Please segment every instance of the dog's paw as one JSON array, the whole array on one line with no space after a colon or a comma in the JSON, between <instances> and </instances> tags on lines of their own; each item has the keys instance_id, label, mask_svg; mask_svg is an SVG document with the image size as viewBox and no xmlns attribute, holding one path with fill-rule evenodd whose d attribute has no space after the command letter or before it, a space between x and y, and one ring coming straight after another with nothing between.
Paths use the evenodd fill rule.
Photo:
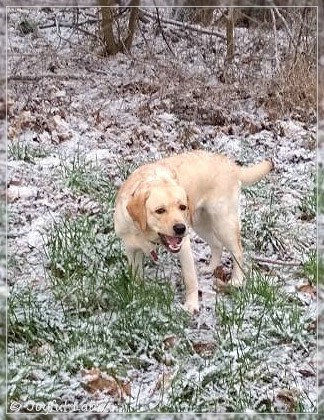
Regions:
<instances>
[{"instance_id":1,"label":"dog's paw","mask_svg":"<svg viewBox=\"0 0 324 420\"><path fill-rule=\"evenodd\" d=\"M186 301L183 306L184 310L185 310L191 314L195 314L199 313L199 303L196 301Z\"/></svg>"}]
</instances>

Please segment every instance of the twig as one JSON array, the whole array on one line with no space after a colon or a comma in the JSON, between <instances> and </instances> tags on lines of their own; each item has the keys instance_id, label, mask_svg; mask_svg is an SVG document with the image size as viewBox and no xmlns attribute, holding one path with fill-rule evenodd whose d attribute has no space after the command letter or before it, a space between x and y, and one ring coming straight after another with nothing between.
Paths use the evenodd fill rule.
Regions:
<instances>
[{"instance_id":1,"label":"twig","mask_svg":"<svg viewBox=\"0 0 324 420\"><path fill-rule=\"evenodd\" d=\"M4 231L3 233L2 231L1 236L5 237L9 239L13 239L24 236L27 233L25 232L13 233L11 232L7 234Z\"/></svg>"},{"instance_id":2,"label":"twig","mask_svg":"<svg viewBox=\"0 0 324 420\"><path fill-rule=\"evenodd\" d=\"M258 262L259 262L271 265L275 265L294 266L300 266L303 265L299 262L293 262L278 260L274 260L266 258L254 256L252 259Z\"/></svg>"},{"instance_id":3,"label":"twig","mask_svg":"<svg viewBox=\"0 0 324 420\"><path fill-rule=\"evenodd\" d=\"M61 26L60 26L57 18L55 16L55 25L57 34L59 38L59 47L61 44L62 40L63 40L71 44L72 44L71 41L66 39L61 36Z\"/></svg>"},{"instance_id":4,"label":"twig","mask_svg":"<svg viewBox=\"0 0 324 420\"><path fill-rule=\"evenodd\" d=\"M65 79L69 80L70 79L76 79L74 80L81 79L88 79L88 76L84 75L85 76L81 75L69 74L68 75L58 74L52 73L54 74L46 73L48 74L36 75L32 76L26 75L16 75L10 76L6 79L9 81L38 81L42 79L43 78L54 78Z\"/></svg>"},{"instance_id":5,"label":"twig","mask_svg":"<svg viewBox=\"0 0 324 420\"><path fill-rule=\"evenodd\" d=\"M66 22L58 22L54 22L50 24L42 25L39 26L38 29L45 29L57 26L57 23L59 24L59 26L73 28L71 27L78 28L86 24L91 24L100 22L99 21L99 19L90 19L86 20L77 24L73 24Z\"/></svg>"},{"instance_id":6,"label":"twig","mask_svg":"<svg viewBox=\"0 0 324 420\"><path fill-rule=\"evenodd\" d=\"M161 21L159 13L159 10L157 6L156 8L156 12L159 28L160 28L163 39L165 42L169 50L175 58L176 56L173 51L169 44L167 39L166 38L164 31L162 27Z\"/></svg>"},{"instance_id":7,"label":"twig","mask_svg":"<svg viewBox=\"0 0 324 420\"><path fill-rule=\"evenodd\" d=\"M276 21L274 12L273 8L270 8L271 15L273 23L274 38L275 52L275 60L276 66L275 64L276 71L279 71L280 66L279 64L278 47L277 32L276 25Z\"/></svg>"},{"instance_id":8,"label":"twig","mask_svg":"<svg viewBox=\"0 0 324 420\"><path fill-rule=\"evenodd\" d=\"M297 51L298 51L298 45L296 44L290 29L286 20L279 11L277 7L273 7L275 8L272 8L277 15L283 23L287 32L291 42Z\"/></svg>"},{"instance_id":9,"label":"twig","mask_svg":"<svg viewBox=\"0 0 324 420\"><path fill-rule=\"evenodd\" d=\"M206 30L206 29L196 27L190 24L185 23L176 21L176 20L164 18L161 18L161 22L173 25L179 27L183 29L187 29L191 31L194 31L213 36L220 38L224 41L226 40L226 37L222 34L218 32ZM141 9L144 15L145 15L151 19L155 19L155 16L151 13L145 10Z\"/></svg>"},{"instance_id":10,"label":"twig","mask_svg":"<svg viewBox=\"0 0 324 420\"><path fill-rule=\"evenodd\" d=\"M74 29L79 31L87 35L95 38L99 43L103 45L102 41L98 35L94 34L87 30L81 27L82 26L89 23L91 24L100 22L99 21L99 19L88 19L88 20L75 24L76 23L60 22L55 22L50 24L39 26L39 29L45 29L49 28L54 27L58 28L58 26L63 27ZM61 35L59 33L58 36L63 39ZM65 41L69 42L71 41L67 40Z\"/></svg>"}]
</instances>

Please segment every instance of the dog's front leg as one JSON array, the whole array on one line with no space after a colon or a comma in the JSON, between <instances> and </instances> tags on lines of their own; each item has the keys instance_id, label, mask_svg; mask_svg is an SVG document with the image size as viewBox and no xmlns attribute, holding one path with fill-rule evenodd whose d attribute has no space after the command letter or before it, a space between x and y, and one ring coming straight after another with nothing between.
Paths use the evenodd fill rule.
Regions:
<instances>
[{"instance_id":1,"label":"dog's front leg","mask_svg":"<svg viewBox=\"0 0 324 420\"><path fill-rule=\"evenodd\" d=\"M142 250L137 248L130 247L126 247L126 253L129 265L131 268L132 274L135 276L143 277L143 267L144 259L143 261L144 254Z\"/></svg>"},{"instance_id":2,"label":"dog's front leg","mask_svg":"<svg viewBox=\"0 0 324 420\"><path fill-rule=\"evenodd\" d=\"M186 290L186 295L185 299L184 308L191 313L199 312L198 291L198 283L192 251L189 237L188 236L183 239L183 243L179 252L179 257Z\"/></svg>"}]
</instances>

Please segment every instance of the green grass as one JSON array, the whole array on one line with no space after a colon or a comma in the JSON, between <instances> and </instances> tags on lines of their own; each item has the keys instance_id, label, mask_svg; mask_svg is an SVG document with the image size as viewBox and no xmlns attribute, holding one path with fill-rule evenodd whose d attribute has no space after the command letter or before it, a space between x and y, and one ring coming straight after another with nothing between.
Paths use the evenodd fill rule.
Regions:
<instances>
[{"instance_id":1,"label":"green grass","mask_svg":"<svg viewBox=\"0 0 324 420\"><path fill-rule=\"evenodd\" d=\"M322 254L319 258L318 265L318 279L319 283L323 284L324 282L324 259Z\"/></svg>"},{"instance_id":2,"label":"green grass","mask_svg":"<svg viewBox=\"0 0 324 420\"><path fill-rule=\"evenodd\" d=\"M95 162L87 162L85 158L81 153L76 153L71 162L65 162L64 157L61 157L61 161L60 170L62 178L65 180L67 186L77 193L85 194L98 201L101 203L108 203L114 201L115 190L112 189L110 184L107 180L107 175L105 175L99 165ZM125 180L131 172L135 170L138 165L131 164L122 160L118 162L118 166L121 180Z\"/></svg>"},{"instance_id":3,"label":"green grass","mask_svg":"<svg viewBox=\"0 0 324 420\"><path fill-rule=\"evenodd\" d=\"M291 230L283 229L283 225L287 227L287 223L289 223L282 209L275 201L275 192L271 191L266 203L266 205L260 208L260 192L256 195L256 187L251 187L245 191L251 202L251 203L246 209L244 217L242 221L242 236L246 242L248 240L248 248L257 250L260 252L264 253L270 250L279 254L285 253L289 243L289 236L292 232ZM264 189L263 191L264 195L266 192Z\"/></svg>"},{"instance_id":4,"label":"green grass","mask_svg":"<svg viewBox=\"0 0 324 420\"><path fill-rule=\"evenodd\" d=\"M318 171L318 209L319 213L324 213L324 171L323 169Z\"/></svg>"},{"instance_id":5,"label":"green grass","mask_svg":"<svg viewBox=\"0 0 324 420\"><path fill-rule=\"evenodd\" d=\"M5 382L6 374L6 307L6 295L7 289L5 283L5 279L1 275L0 284L0 418L4 417L3 407L5 406L6 392ZM0 205L0 265L2 270L4 270L6 263L6 243L5 239L6 225L6 213L5 204L1 200Z\"/></svg>"},{"instance_id":6,"label":"green grass","mask_svg":"<svg viewBox=\"0 0 324 420\"><path fill-rule=\"evenodd\" d=\"M244 192L249 202L245 209L242 221L242 237L246 244L245 248L261 254L271 254L276 253L278 258L285 261L287 257L294 248L300 255L300 263L305 260L305 255L311 255L314 251L315 247L314 242L315 233L308 229L309 234L305 236L305 226L310 223L315 224L317 200L316 189L312 181L309 190L306 190L299 202L292 204L284 202L281 197L281 192L274 187L269 191L258 187L258 185L247 188ZM260 206L261 200L263 200L264 205ZM298 223L295 222L297 217Z\"/></svg>"},{"instance_id":7,"label":"green grass","mask_svg":"<svg viewBox=\"0 0 324 420\"><path fill-rule=\"evenodd\" d=\"M323 169L318 171L318 199L317 204L318 208L318 212L323 214L324 212L324 171ZM318 262L318 279L321 284L323 284L324 282L324 257L323 252L319 251Z\"/></svg>"},{"instance_id":8,"label":"green grass","mask_svg":"<svg viewBox=\"0 0 324 420\"><path fill-rule=\"evenodd\" d=\"M241 290L233 290L231 294L218 296L216 304L217 325L215 332L216 349L210 358L202 359L192 356L191 364L196 364L196 369L190 372L187 368L187 363L182 366L173 384L169 403L162 407L163 412L183 411L210 412L244 412L248 408L257 412L280 412L277 398L258 401L256 389L266 390L266 394L271 395L275 383L279 380L282 386L290 386L291 380L288 376L289 355L279 361L280 352L288 348L292 351L302 345L316 346L315 332L310 340L307 329L310 319L305 315L297 300L288 295L275 283L254 270L247 282L247 286ZM291 411L303 410L307 396L301 394ZM317 410L314 405L311 410Z\"/></svg>"},{"instance_id":9,"label":"green grass","mask_svg":"<svg viewBox=\"0 0 324 420\"><path fill-rule=\"evenodd\" d=\"M106 200L107 203L112 202L115 192L98 166L91 162L87 163L84 157L79 153L74 156L74 157L71 163L66 163L64 158L61 156L61 174L66 183L67 186L79 193L88 195L102 203Z\"/></svg>"},{"instance_id":10,"label":"green grass","mask_svg":"<svg viewBox=\"0 0 324 420\"><path fill-rule=\"evenodd\" d=\"M29 401L48 403L67 385L62 376L78 375L82 369L96 367L117 377L126 377L128 372L135 368L146 371L165 356L164 338L174 334L180 340L170 353L182 354L188 343L184 331L190 317L175 302L174 291L169 281L158 273L151 279L144 281L135 280L129 271L119 243L112 230L112 212L114 189L107 183L100 193L102 212L95 215L81 215L76 218L67 216L54 224L47 238L46 256L47 262L46 287L40 290L28 285L12 288L8 301L9 367L9 402L23 400L26 395ZM92 171L88 179L85 172L78 172L82 176L73 178L73 188L90 193L98 197ZM49 378L46 383L32 379L35 371ZM125 402L119 408L124 411L130 410Z\"/></svg>"},{"instance_id":11,"label":"green grass","mask_svg":"<svg viewBox=\"0 0 324 420\"><path fill-rule=\"evenodd\" d=\"M180 321L186 318L174 304L172 291L168 282L157 282L137 283L123 272L118 277L112 276L106 279L107 285L102 291L103 297L97 305L89 305L85 296L85 306L79 303L77 308L74 300L60 300L50 295L47 299L36 296L33 289L13 290L9 298L9 323L8 327L9 341L15 344L9 348L21 362L26 364L26 371L24 377L19 379L19 394L11 390L10 397L14 399L27 392L31 385L28 376L37 367L53 374L53 383L48 391L55 387L55 377L67 372L72 373L78 372L83 368L99 367L104 371L114 371L114 375L124 377L129 369L136 365L140 367L147 362L141 361L141 356L146 355L148 360L156 353L161 352L163 340L167 334L180 334L180 323L175 324L171 321L175 317ZM50 400L54 397L42 390L39 401ZM116 302L110 292L113 291L115 295L120 296L123 290L130 291ZM21 371L12 366L9 370L10 377L14 377ZM40 352L45 345L46 349L45 355ZM88 280L95 284L97 279L93 278ZM59 389L63 385L58 381L56 385ZM43 385L39 384L39 392Z\"/></svg>"},{"instance_id":12,"label":"green grass","mask_svg":"<svg viewBox=\"0 0 324 420\"><path fill-rule=\"evenodd\" d=\"M22 140L14 140L9 142L8 147L8 158L14 160L22 160L26 162L33 163L35 160L35 158L39 158L47 156L48 153L46 151L42 146L38 144L34 146Z\"/></svg>"},{"instance_id":13,"label":"green grass","mask_svg":"<svg viewBox=\"0 0 324 420\"><path fill-rule=\"evenodd\" d=\"M5 363L6 357L6 317L5 313L6 309L6 300L5 295L2 293L5 286L1 286L0 293L0 361L1 359L0 366L0 417L2 418L3 412L1 408L5 406L6 392L5 385L6 371L6 367Z\"/></svg>"},{"instance_id":14,"label":"green grass","mask_svg":"<svg viewBox=\"0 0 324 420\"><path fill-rule=\"evenodd\" d=\"M312 352L316 345L316 334L309 331L310 317L298 298L285 292L280 278L266 275L255 269L250 272L246 287L239 290L234 289L228 294L218 294L215 304L216 325L207 331L207 345L213 345L208 354L200 354L196 347L201 343L198 334L204 332L204 322L196 326L195 321L182 310L169 279L168 268L149 265L145 281L134 279L128 269L121 245L113 231L113 212L115 189L105 178L99 167L77 157L70 165L62 164L61 169L66 183L78 195L87 196L99 206L96 214L67 215L56 221L48 232L45 251L46 276L39 286L28 282L12 287L8 301L9 405L17 401L25 410L31 402L48 403L67 394L71 403L77 398L94 398L90 395L84 395L81 373L83 369L97 368L116 378L126 378L132 382L132 397L122 401L110 402L109 408L122 412L242 412L250 409L258 412L311 411L317 410L303 393L299 395L290 408L281 407L276 394L276 388L293 388L295 377L289 366L293 354L301 357L302 348ZM303 270L303 276L314 279L315 257L312 253ZM279 227L272 207L264 223L272 223L280 240ZM168 376L168 384L155 390L156 384L161 372ZM166 345L166 337L175 337L175 345Z\"/></svg>"},{"instance_id":15,"label":"green grass","mask_svg":"<svg viewBox=\"0 0 324 420\"><path fill-rule=\"evenodd\" d=\"M321 269L323 272L323 263L322 258L321 258L317 255L316 251L312 251L309 256L306 262L303 264L302 273L308 280L310 284L316 286L317 282L317 279L321 281L322 281L321 277Z\"/></svg>"},{"instance_id":16,"label":"green grass","mask_svg":"<svg viewBox=\"0 0 324 420\"><path fill-rule=\"evenodd\" d=\"M317 205L317 189L315 183L315 179L313 182L314 186L310 192L303 197L299 206L300 216L301 219L306 221L310 221L314 219L315 219L316 215Z\"/></svg>"}]
</instances>

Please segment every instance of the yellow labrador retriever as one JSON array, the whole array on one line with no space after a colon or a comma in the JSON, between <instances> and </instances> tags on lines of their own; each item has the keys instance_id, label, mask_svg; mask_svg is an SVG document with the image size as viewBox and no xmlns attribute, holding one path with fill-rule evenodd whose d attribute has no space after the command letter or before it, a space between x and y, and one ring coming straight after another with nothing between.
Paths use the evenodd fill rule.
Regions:
<instances>
[{"instance_id":1,"label":"yellow labrador retriever","mask_svg":"<svg viewBox=\"0 0 324 420\"><path fill-rule=\"evenodd\" d=\"M210 265L213 271L220 265L223 246L233 254L233 269L230 284L237 286L243 284L243 259L240 232L239 201L240 187L252 185L264 177L272 168L272 162L266 160L251 167L240 167L224 156L201 151L182 154L144 165L135 170L122 185L117 196L114 220L116 234L123 240L129 263L133 270L142 274L144 253L157 261L156 246L162 243L171 253L177 253L179 257L186 289L185 308L192 313L199 310L197 277L188 232L189 225L203 239L210 245L212 258Z\"/></svg>"}]
</instances>

